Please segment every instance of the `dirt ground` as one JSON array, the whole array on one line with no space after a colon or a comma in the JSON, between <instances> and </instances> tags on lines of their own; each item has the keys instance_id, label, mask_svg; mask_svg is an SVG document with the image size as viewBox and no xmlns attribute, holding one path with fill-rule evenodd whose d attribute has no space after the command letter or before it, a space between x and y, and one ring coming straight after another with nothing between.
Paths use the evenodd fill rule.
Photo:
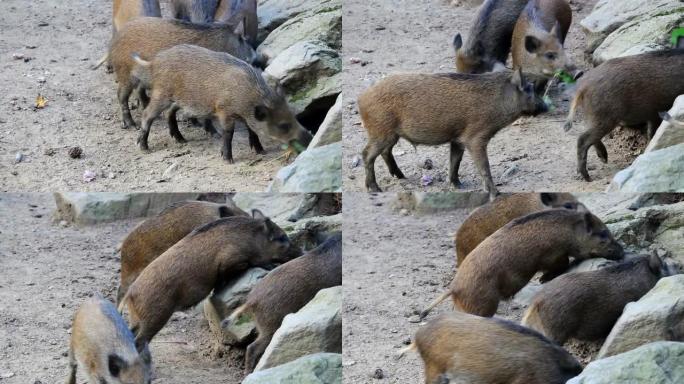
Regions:
<instances>
[{"instance_id":1,"label":"dirt ground","mask_svg":"<svg viewBox=\"0 0 684 384\"><path fill-rule=\"evenodd\" d=\"M95 191L264 191L277 171L285 164L279 144L265 137L261 139L267 154L259 155L249 149L246 131L237 130L233 142L235 164L231 165L221 159L219 140L206 135L203 130L181 122L180 129L189 143L179 145L171 137L160 119L151 128L150 153L144 153L134 144L139 131L122 129L113 74L105 74L104 68L94 71L89 69L106 51L111 35L111 0L73 0L67 1L45 0L1 0L0 5L0 149L0 191L41 191L64 190ZM68 149L77 146L83 149L82 159L73 159L68 156ZM39 94L48 99L44 109L33 108ZM175 163L177 168L170 180L163 181L163 173ZM98 178L86 184L82 178L86 171L96 172ZM134 110L134 119L139 122L140 110ZM23 55L24 59L15 59L14 54ZM16 161L18 154L23 157L21 163Z\"/></svg>"},{"instance_id":2,"label":"dirt ground","mask_svg":"<svg viewBox=\"0 0 684 384\"><path fill-rule=\"evenodd\" d=\"M453 37L458 31L466 38L477 8L452 6L448 0L407 0L385 1L345 0L343 27L343 49L345 72L343 149L344 154L345 191L364 191L365 172L362 163L354 168L355 159L366 145L367 135L361 124L355 100L362 91L386 75L397 72L445 72L454 71ZM572 89L552 96L556 111L533 118L524 118L499 132L489 144L488 151L494 180L502 191L603 191L616 172L627 167L646 145L636 132L626 132L604 139L609 155L608 165L601 163L592 149L589 154L588 165L593 182L587 183L576 178L576 139L585 128L581 119L568 134L561 129L568 112ZM379 186L385 191L424 190L435 191L454 188L448 184L448 145L433 147L420 146L416 151L406 140L401 140L394 150L395 157L407 180L391 178L380 156L375 165ZM573 22L565 44L570 56L581 69L591 67L584 59L585 38L579 23L590 12L597 0L571 0ZM459 173L465 190L481 189L482 183L467 151ZM426 187L421 186L422 175L432 176L435 183ZM421 168L427 158L433 161L434 167L431 171ZM350 58L358 58L361 63L351 64ZM503 175L513 167L511 174Z\"/></svg>"},{"instance_id":3,"label":"dirt ground","mask_svg":"<svg viewBox=\"0 0 684 384\"><path fill-rule=\"evenodd\" d=\"M453 236L470 211L465 209L429 215L403 215L390 206L396 195L392 193L375 194L357 193L344 193L344 255L343 278L344 282L343 335L344 384L376 383L419 383L423 381L423 364L417 354L409 353L398 362L394 358L396 353L407 344L420 325L410 321L445 289L455 273L455 253ZM592 194L578 196L594 213L605 212L633 196ZM588 362L598 351L602 342L591 343L570 342L565 347L583 362ZM502 301L496 316L516 321L521 319L524 308L511 301ZM447 302L434 309L428 320L437 314L453 310Z\"/></svg>"},{"instance_id":4,"label":"dirt ground","mask_svg":"<svg viewBox=\"0 0 684 384\"><path fill-rule=\"evenodd\" d=\"M55 208L54 200L50 194L1 194L0 200L0 249L0 382L4 384L48 384L64 382L67 374L67 350L72 317L83 300L98 291L113 302L115 297L120 263L116 247L137 222L133 220L80 228L64 227L53 222L51 215ZM195 383L200 384L223 383L239 383L242 378L242 351L237 349L230 351L222 358L214 359L211 354L213 346L210 331L202 315L190 311L186 313L176 313L150 345L157 376L155 383ZM79 384L84 382L83 376L79 376Z\"/></svg>"}]
</instances>

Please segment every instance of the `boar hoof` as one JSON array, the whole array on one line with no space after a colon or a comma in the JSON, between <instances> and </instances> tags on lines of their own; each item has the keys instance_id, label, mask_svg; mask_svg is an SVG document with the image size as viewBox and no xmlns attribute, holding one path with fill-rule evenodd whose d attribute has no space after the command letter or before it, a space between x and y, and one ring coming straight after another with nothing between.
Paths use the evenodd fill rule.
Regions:
<instances>
[{"instance_id":1,"label":"boar hoof","mask_svg":"<svg viewBox=\"0 0 684 384\"><path fill-rule=\"evenodd\" d=\"M367 188L369 192L382 192L382 190L376 185L370 185L372 186L368 186L368 188Z\"/></svg>"},{"instance_id":2,"label":"boar hoof","mask_svg":"<svg viewBox=\"0 0 684 384\"><path fill-rule=\"evenodd\" d=\"M587 182L591 182L593 181L591 177L589 175L587 171L578 171L580 180L581 179Z\"/></svg>"},{"instance_id":3,"label":"boar hoof","mask_svg":"<svg viewBox=\"0 0 684 384\"><path fill-rule=\"evenodd\" d=\"M149 152L149 148L147 143L140 140L138 140L137 143L140 149L145 152Z\"/></svg>"}]
</instances>

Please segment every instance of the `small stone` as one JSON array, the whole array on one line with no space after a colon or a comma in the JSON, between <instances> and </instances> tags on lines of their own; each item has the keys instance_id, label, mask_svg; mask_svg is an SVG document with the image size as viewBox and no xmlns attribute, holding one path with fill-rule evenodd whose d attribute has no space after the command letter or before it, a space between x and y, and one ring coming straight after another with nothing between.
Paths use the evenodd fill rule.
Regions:
<instances>
[{"instance_id":1,"label":"small stone","mask_svg":"<svg viewBox=\"0 0 684 384\"><path fill-rule=\"evenodd\" d=\"M384 373L382 369L381 368L377 368L374 372L373 377L374 378L379 380L384 378Z\"/></svg>"},{"instance_id":2,"label":"small stone","mask_svg":"<svg viewBox=\"0 0 684 384\"><path fill-rule=\"evenodd\" d=\"M433 169L433 161L430 159L428 158L424 160L421 166L424 169L429 170Z\"/></svg>"},{"instance_id":3,"label":"small stone","mask_svg":"<svg viewBox=\"0 0 684 384\"><path fill-rule=\"evenodd\" d=\"M25 157L24 156L22 153L17 153L15 156L15 163L19 163L23 161Z\"/></svg>"},{"instance_id":4,"label":"small stone","mask_svg":"<svg viewBox=\"0 0 684 384\"><path fill-rule=\"evenodd\" d=\"M45 83L47 79L45 78L47 77L41 76L37 78L38 83Z\"/></svg>"},{"instance_id":5,"label":"small stone","mask_svg":"<svg viewBox=\"0 0 684 384\"><path fill-rule=\"evenodd\" d=\"M111 172L109 172L108 177L110 179L115 179L116 177L115 173Z\"/></svg>"},{"instance_id":6,"label":"small stone","mask_svg":"<svg viewBox=\"0 0 684 384\"><path fill-rule=\"evenodd\" d=\"M503 174L503 177L507 178L513 175L517 172L519 168L517 164L515 164L505 170Z\"/></svg>"},{"instance_id":7,"label":"small stone","mask_svg":"<svg viewBox=\"0 0 684 384\"><path fill-rule=\"evenodd\" d=\"M83 150L79 147L77 146L69 149L68 154L70 158L75 159L81 158L83 154Z\"/></svg>"},{"instance_id":8,"label":"small stone","mask_svg":"<svg viewBox=\"0 0 684 384\"><path fill-rule=\"evenodd\" d=\"M421 179L421 185L425 187L431 185L433 182L433 178L429 175L423 175Z\"/></svg>"},{"instance_id":9,"label":"small stone","mask_svg":"<svg viewBox=\"0 0 684 384\"><path fill-rule=\"evenodd\" d=\"M38 23L39 28L40 27L44 27L49 25L49 23L44 21L42 21Z\"/></svg>"},{"instance_id":10,"label":"small stone","mask_svg":"<svg viewBox=\"0 0 684 384\"><path fill-rule=\"evenodd\" d=\"M164 180L168 180L172 178L178 169L179 167L178 163L174 162L165 170L162 176L163 181Z\"/></svg>"},{"instance_id":11,"label":"small stone","mask_svg":"<svg viewBox=\"0 0 684 384\"><path fill-rule=\"evenodd\" d=\"M356 155L351 161L349 165L349 168L353 169L359 166L361 162L361 160L360 156Z\"/></svg>"},{"instance_id":12,"label":"small stone","mask_svg":"<svg viewBox=\"0 0 684 384\"><path fill-rule=\"evenodd\" d=\"M87 183L90 182L94 181L96 179L97 175L95 172L88 170L86 170L83 175L83 181Z\"/></svg>"},{"instance_id":13,"label":"small stone","mask_svg":"<svg viewBox=\"0 0 684 384\"><path fill-rule=\"evenodd\" d=\"M21 60L25 58L25 55L22 53L13 53L12 56L14 60Z\"/></svg>"}]
</instances>

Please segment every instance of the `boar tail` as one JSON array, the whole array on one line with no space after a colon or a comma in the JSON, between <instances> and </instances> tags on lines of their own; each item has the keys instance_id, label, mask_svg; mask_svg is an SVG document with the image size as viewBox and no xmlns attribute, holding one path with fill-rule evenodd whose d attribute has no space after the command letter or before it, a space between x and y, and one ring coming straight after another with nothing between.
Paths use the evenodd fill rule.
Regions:
<instances>
[{"instance_id":1,"label":"boar tail","mask_svg":"<svg viewBox=\"0 0 684 384\"><path fill-rule=\"evenodd\" d=\"M132 54L131 55L132 59L139 65L145 67L149 67L151 64L151 62L143 60L139 55L137 52Z\"/></svg>"},{"instance_id":2,"label":"boar tail","mask_svg":"<svg viewBox=\"0 0 684 384\"><path fill-rule=\"evenodd\" d=\"M106 53L95 65L91 67L91 70L95 70L97 69L109 59L109 53Z\"/></svg>"},{"instance_id":3,"label":"boar tail","mask_svg":"<svg viewBox=\"0 0 684 384\"><path fill-rule=\"evenodd\" d=\"M119 314L123 314L123 312L129 297L128 293L126 293L123 298L119 301L118 305L117 310L119 313Z\"/></svg>"},{"instance_id":4,"label":"boar tail","mask_svg":"<svg viewBox=\"0 0 684 384\"><path fill-rule=\"evenodd\" d=\"M415 343L413 343L408 346L400 350L395 356L395 360L399 360L404 357L405 354L409 352L415 352L417 349L417 347Z\"/></svg>"},{"instance_id":5,"label":"boar tail","mask_svg":"<svg viewBox=\"0 0 684 384\"><path fill-rule=\"evenodd\" d=\"M584 88L580 88L577 93L571 104L570 110L568 116L564 125L564 130L565 132L569 131L572 127L574 118L576 113L577 106L582 102L584 95Z\"/></svg>"},{"instance_id":6,"label":"boar tail","mask_svg":"<svg viewBox=\"0 0 684 384\"><path fill-rule=\"evenodd\" d=\"M431 310L437 306L447 298L450 296L451 292L448 288L444 293L443 293L436 299L425 309L420 313L419 317L421 321L428 315Z\"/></svg>"}]
</instances>

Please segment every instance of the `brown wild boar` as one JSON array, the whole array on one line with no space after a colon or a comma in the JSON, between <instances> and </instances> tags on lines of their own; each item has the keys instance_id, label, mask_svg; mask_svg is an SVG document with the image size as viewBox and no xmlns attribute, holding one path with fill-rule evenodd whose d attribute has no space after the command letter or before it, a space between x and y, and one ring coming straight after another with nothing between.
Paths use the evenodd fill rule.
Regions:
<instances>
[{"instance_id":1,"label":"brown wild boar","mask_svg":"<svg viewBox=\"0 0 684 384\"><path fill-rule=\"evenodd\" d=\"M577 172L587 181L591 181L587 168L587 151L593 145L599 158L605 163L609 157L601 139L619 125L632 126L647 125L650 140L661 121L658 113L669 109L677 96L684 93L684 49L679 49L646 53L609 60L590 71L580 81L564 128L567 132L571 127L577 107L583 107L588 129L579 136L577 143Z\"/></svg>"},{"instance_id":2,"label":"brown wild boar","mask_svg":"<svg viewBox=\"0 0 684 384\"><path fill-rule=\"evenodd\" d=\"M313 136L297 120L281 92L272 89L265 81L261 73L245 62L225 53L215 52L201 47L190 45L179 45L159 53L150 63L134 56L136 63L150 72L151 93L150 102L143 112L142 128L137 141L142 150L148 150L148 137L151 124L162 112L169 110L172 117L180 109L203 119L212 119L223 133L223 143L222 154L224 159L232 164L232 139L235 125L238 121L246 124L249 129L259 134L265 135L284 143L298 142L307 147ZM184 141L176 124L170 125L171 135L179 141Z\"/></svg>"},{"instance_id":3,"label":"brown wild boar","mask_svg":"<svg viewBox=\"0 0 684 384\"><path fill-rule=\"evenodd\" d=\"M215 21L214 16L218 7L219 0L171 0L170 3L172 16L177 19L188 21L195 23L211 23Z\"/></svg>"},{"instance_id":4,"label":"brown wild boar","mask_svg":"<svg viewBox=\"0 0 684 384\"><path fill-rule=\"evenodd\" d=\"M224 327L235 321L244 313L251 313L255 319L258 332L258 338L248 346L245 358L245 373L249 375L253 371L277 329L281 326L282 320L286 315L296 312L309 302L320 290L342 284L342 234L338 232L316 248L297 258L274 269L252 289L243 305L237 308L223 323ZM340 339L335 345L341 345Z\"/></svg>"},{"instance_id":5,"label":"brown wild boar","mask_svg":"<svg viewBox=\"0 0 684 384\"><path fill-rule=\"evenodd\" d=\"M563 45L572 20L572 11L568 4L565 0L531 0L522 12L515 26L512 39L512 57L514 70L520 68L527 74L535 75L544 78L551 78L557 70L564 70L573 71L574 67L567 58Z\"/></svg>"},{"instance_id":6,"label":"brown wild boar","mask_svg":"<svg viewBox=\"0 0 684 384\"><path fill-rule=\"evenodd\" d=\"M596 340L607 336L629 302L637 301L652 288L661 277L668 275L667 267L656 254L651 256L640 256L600 270L565 274L544 285L539 293L535 295L530 306L523 317L522 324L541 333L550 339L562 345L570 338L581 340Z\"/></svg>"},{"instance_id":7,"label":"brown wild boar","mask_svg":"<svg viewBox=\"0 0 684 384\"><path fill-rule=\"evenodd\" d=\"M500 195L493 201L472 211L456 232L455 237L455 245L457 257L457 266L461 264L465 257L485 239L494 232L514 219L531 213L554 208L562 208L570 210L587 210L572 194L564 193L517 193L508 195Z\"/></svg>"},{"instance_id":8,"label":"brown wild boar","mask_svg":"<svg viewBox=\"0 0 684 384\"><path fill-rule=\"evenodd\" d=\"M509 384L562 384L583 371L580 363L570 354L562 348L536 332L506 320L494 318L484 318L463 313L454 312L441 315L430 321L416 332L414 342L407 350L417 349L424 363L426 384L457 383L480 384L504 383Z\"/></svg>"},{"instance_id":9,"label":"brown wild boar","mask_svg":"<svg viewBox=\"0 0 684 384\"><path fill-rule=\"evenodd\" d=\"M236 15L241 15L244 17L245 27L245 33L247 40L252 46L256 48L258 41L258 28L257 5L257 0L220 0L215 16L215 21L222 21L229 20L236 17Z\"/></svg>"},{"instance_id":10,"label":"brown wild boar","mask_svg":"<svg viewBox=\"0 0 684 384\"><path fill-rule=\"evenodd\" d=\"M117 297L117 304L119 304L129 287L147 265L168 249L194 230L200 226L225 217L238 216L250 216L238 207L230 200L225 204L202 201L184 201L170 205L156 216L143 221L130 232L123 241L121 247L121 261L120 284Z\"/></svg>"},{"instance_id":11,"label":"brown wild boar","mask_svg":"<svg viewBox=\"0 0 684 384\"><path fill-rule=\"evenodd\" d=\"M491 175L487 153L488 142L498 132L523 115L534 115L547 111L547 105L535 94L532 84L526 82L521 71L511 72L500 72L477 75L451 73L431 74L395 74L381 80L360 95L358 104L363 124L368 133L368 142L363 152L366 174L365 184L369 191L381 191L376 181L374 163L378 155L382 155L391 175L404 178L392 154L392 148L402 137L415 145L437 145L450 143L450 181L456 188L460 186L458 170L466 147L471 155L483 181L485 191L493 198L498 193Z\"/></svg>"},{"instance_id":12,"label":"brown wild boar","mask_svg":"<svg viewBox=\"0 0 684 384\"><path fill-rule=\"evenodd\" d=\"M601 257L614 260L623 258L623 249L600 219L588 212L580 212L561 209L553 209L525 215L510 222L480 243L468 256L459 267L448 289L425 310L419 315L423 319L430 310L447 298L451 296L457 310L481 316L489 317L495 314L500 300L510 298L523 288L537 272L543 271L542 282L550 280L567 270L569 266L569 257L579 260L597 257Z\"/></svg>"},{"instance_id":13,"label":"brown wild boar","mask_svg":"<svg viewBox=\"0 0 684 384\"><path fill-rule=\"evenodd\" d=\"M128 309L131 328L135 336L136 347L143 352L151 340L163 327L174 312L187 309L199 303L211 293L220 291L230 279L253 267L265 267L278 262L285 262L302 254L301 250L291 242L284 231L258 210L253 210L253 218L237 216L217 220L198 228L169 249L147 266L131 286L119 306L119 310ZM209 302L215 302L212 296Z\"/></svg>"},{"instance_id":14,"label":"brown wild boar","mask_svg":"<svg viewBox=\"0 0 684 384\"><path fill-rule=\"evenodd\" d=\"M192 44L219 52L226 52L249 63L258 64L259 59L253 48L246 42L241 34L244 28L242 23L235 27L228 24L194 24L177 20L154 18L139 18L128 23L125 28L118 33L112 44L109 55L115 74L118 87L117 95L121 108L123 127L127 128L136 127L131 115L128 100L132 92L141 85L140 80L132 74L136 64L131 56L135 53L145 60L152 60L159 52L180 44ZM144 92L141 92L141 101L144 109L148 102ZM208 75L208 79L214 74Z\"/></svg>"},{"instance_id":15,"label":"brown wild boar","mask_svg":"<svg viewBox=\"0 0 684 384\"><path fill-rule=\"evenodd\" d=\"M511 48L511 41L516 23L520 14L529 0L486 0L479 8L464 45L461 33L454 36L453 45L456 55L456 67L458 72L472 74L503 70Z\"/></svg>"},{"instance_id":16,"label":"brown wild boar","mask_svg":"<svg viewBox=\"0 0 684 384\"><path fill-rule=\"evenodd\" d=\"M149 363L144 361L136 349L133 335L125 322L111 303L97 294L83 303L76 313L73 324L69 350L69 374L65 384L76 384L77 368L80 364L81 369L85 371L89 383L134 384L150 384L150 374Z\"/></svg>"}]
</instances>

